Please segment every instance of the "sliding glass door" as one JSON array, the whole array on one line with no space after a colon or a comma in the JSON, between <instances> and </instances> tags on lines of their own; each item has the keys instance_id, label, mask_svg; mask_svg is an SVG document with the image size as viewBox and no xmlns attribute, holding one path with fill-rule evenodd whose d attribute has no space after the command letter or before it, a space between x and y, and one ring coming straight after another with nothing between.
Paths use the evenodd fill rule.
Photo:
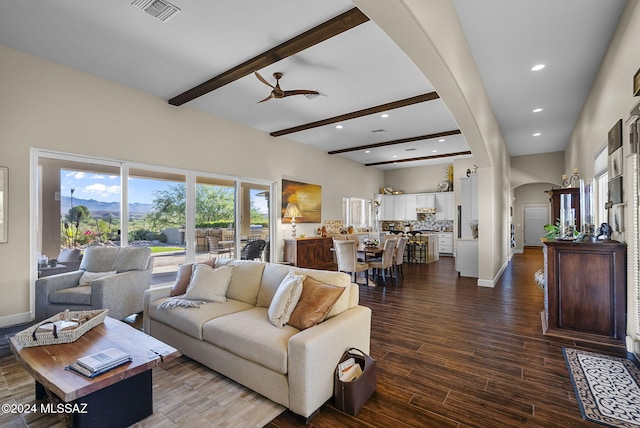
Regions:
<instances>
[{"instance_id":1,"label":"sliding glass door","mask_svg":"<svg viewBox=\"0 0 640 428\"><path fill-rule=\"evenodd\" d=\"M35 150L33 165L37 165L34 183L36 209L33 223L38 233L33 259L56 258L64 248L82 251L89 245L145 245L151 248L154 259L154 279L166 283L181 263L207 260L212 257L247 258L247 246L253 241L264 241L264 247L248 254L251 259L270 260L273 220L275 214L271 197L274 193L276 183L211 175L183 170L46 152Z\"/></svg>"}]
</instances>

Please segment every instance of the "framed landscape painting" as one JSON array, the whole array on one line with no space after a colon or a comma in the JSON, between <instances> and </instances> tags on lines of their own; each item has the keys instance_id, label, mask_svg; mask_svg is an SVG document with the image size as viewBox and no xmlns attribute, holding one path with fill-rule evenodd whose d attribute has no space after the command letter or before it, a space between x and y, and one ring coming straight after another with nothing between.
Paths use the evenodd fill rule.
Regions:
<instances>
[{"instance_id":1,"label":"framed landscape painting","mask_svg":"<svg viewBox=\"0 0 640 428\"><path fill-rule=\"evenodd\" d=\"M303 215L302 217L296 217L296 223L321 223L321 208L322 198L320 185L311 184L282 179L282 205L281 216L283 216L288 203L297 203ZM290 222L290 218L283 218L283 222Z\"/></svg>"}]
</instances>

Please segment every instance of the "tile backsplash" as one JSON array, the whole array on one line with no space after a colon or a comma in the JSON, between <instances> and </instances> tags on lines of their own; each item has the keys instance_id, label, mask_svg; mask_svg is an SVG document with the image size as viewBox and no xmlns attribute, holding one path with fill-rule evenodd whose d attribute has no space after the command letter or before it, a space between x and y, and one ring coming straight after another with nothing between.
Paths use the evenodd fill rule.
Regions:
<instances>
[{"instance_id":1,"label":"tile backsplash","mask_svg":"<svg viewBox=\"0 0 640 428\"><path fill-rule=\"evenodd\" d=\"M419 215L420 220L402 221L381 221L381 230L386 231L390 230L392 225L394 230L403 230L408 223L410 231L417 230L442 231L450 232L453 231L453 220L440 220L436 219L436 215L428 213Z\"/></svg>"}]
</instances>

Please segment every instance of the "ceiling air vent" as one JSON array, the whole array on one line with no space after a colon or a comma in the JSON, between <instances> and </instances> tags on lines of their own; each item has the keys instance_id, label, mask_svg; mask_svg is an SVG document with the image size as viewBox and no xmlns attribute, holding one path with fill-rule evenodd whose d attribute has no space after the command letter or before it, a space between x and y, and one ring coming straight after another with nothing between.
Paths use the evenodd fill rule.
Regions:
<instances>
[{"instance_id":1,"label":"ceiling air vent","mask_svg":"<svg viewBox=\"0 0 640 428\"><path fill-rule=\"evenodd\" d=\"M418 149L414 148L406 148L405 151L415 151Z\"/></svg>"},{"instance_id":2,"label":"ceiling air vent","mask_svg":"<svg viewBox=\"0 0 640 428\"><path fill-rule=\"evenodd\" d=\"M384 129L376 129L371 131L373 133L385 133L388 132Z\"/></svg>"},{"instance_id":3,"label":"ceiling air vent","mask_svg":"<svg viewBox=\"0 0 640 428\"><path fill-rule=\"evenodd\" d=\"M179 8L166 1L162 0L135 0L132 4L133 6L142 10L157 19L163 22L167 21L177 14L180 10Z\"/></svg>"}]
</instances>

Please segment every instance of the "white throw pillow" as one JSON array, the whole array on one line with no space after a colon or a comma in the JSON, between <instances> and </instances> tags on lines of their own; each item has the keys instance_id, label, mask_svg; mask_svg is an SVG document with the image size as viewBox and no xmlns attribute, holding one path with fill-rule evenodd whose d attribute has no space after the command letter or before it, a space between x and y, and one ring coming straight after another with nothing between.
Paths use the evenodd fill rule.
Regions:
<instances>
[{"instance_id":1,"label":"white throw pillow","mask_svg":"<svg viewBox=\"0 0 640 428\"><path fill-rule=\"evenodd\" d=\"M226 303L225 295L232 276L233 268L230 266L221 267L216 269L204 264L195 264L193 267L193 272L190 283L184 296L184 299L193 300L200 300Z\"/></svg>"},{"instance_id":2,"label":"white throw pillow","mask_svg":"<svg viewBox=\"0 0 640 428\"><path fill-rule=\"evenodd\" d=\"M116 274L117 272L116 271L96 272L91 272L85 271L79 280L79 285L81 286L85 286L90 285L92 281L106 276Z\"/></svg>"},{"instance_id":3,"label":"white throw pillow","mask_svg":"<svg viewBox=\"0 0 640 428\"><path fill-rule=\"evenodd\" d=\"M276 327L281 328L287 323L300 298L302 291L304 275L296 275L290 272L282 281L275 293L268 309L268 314L270 322Z\"/></svg>"}]
</instances>

